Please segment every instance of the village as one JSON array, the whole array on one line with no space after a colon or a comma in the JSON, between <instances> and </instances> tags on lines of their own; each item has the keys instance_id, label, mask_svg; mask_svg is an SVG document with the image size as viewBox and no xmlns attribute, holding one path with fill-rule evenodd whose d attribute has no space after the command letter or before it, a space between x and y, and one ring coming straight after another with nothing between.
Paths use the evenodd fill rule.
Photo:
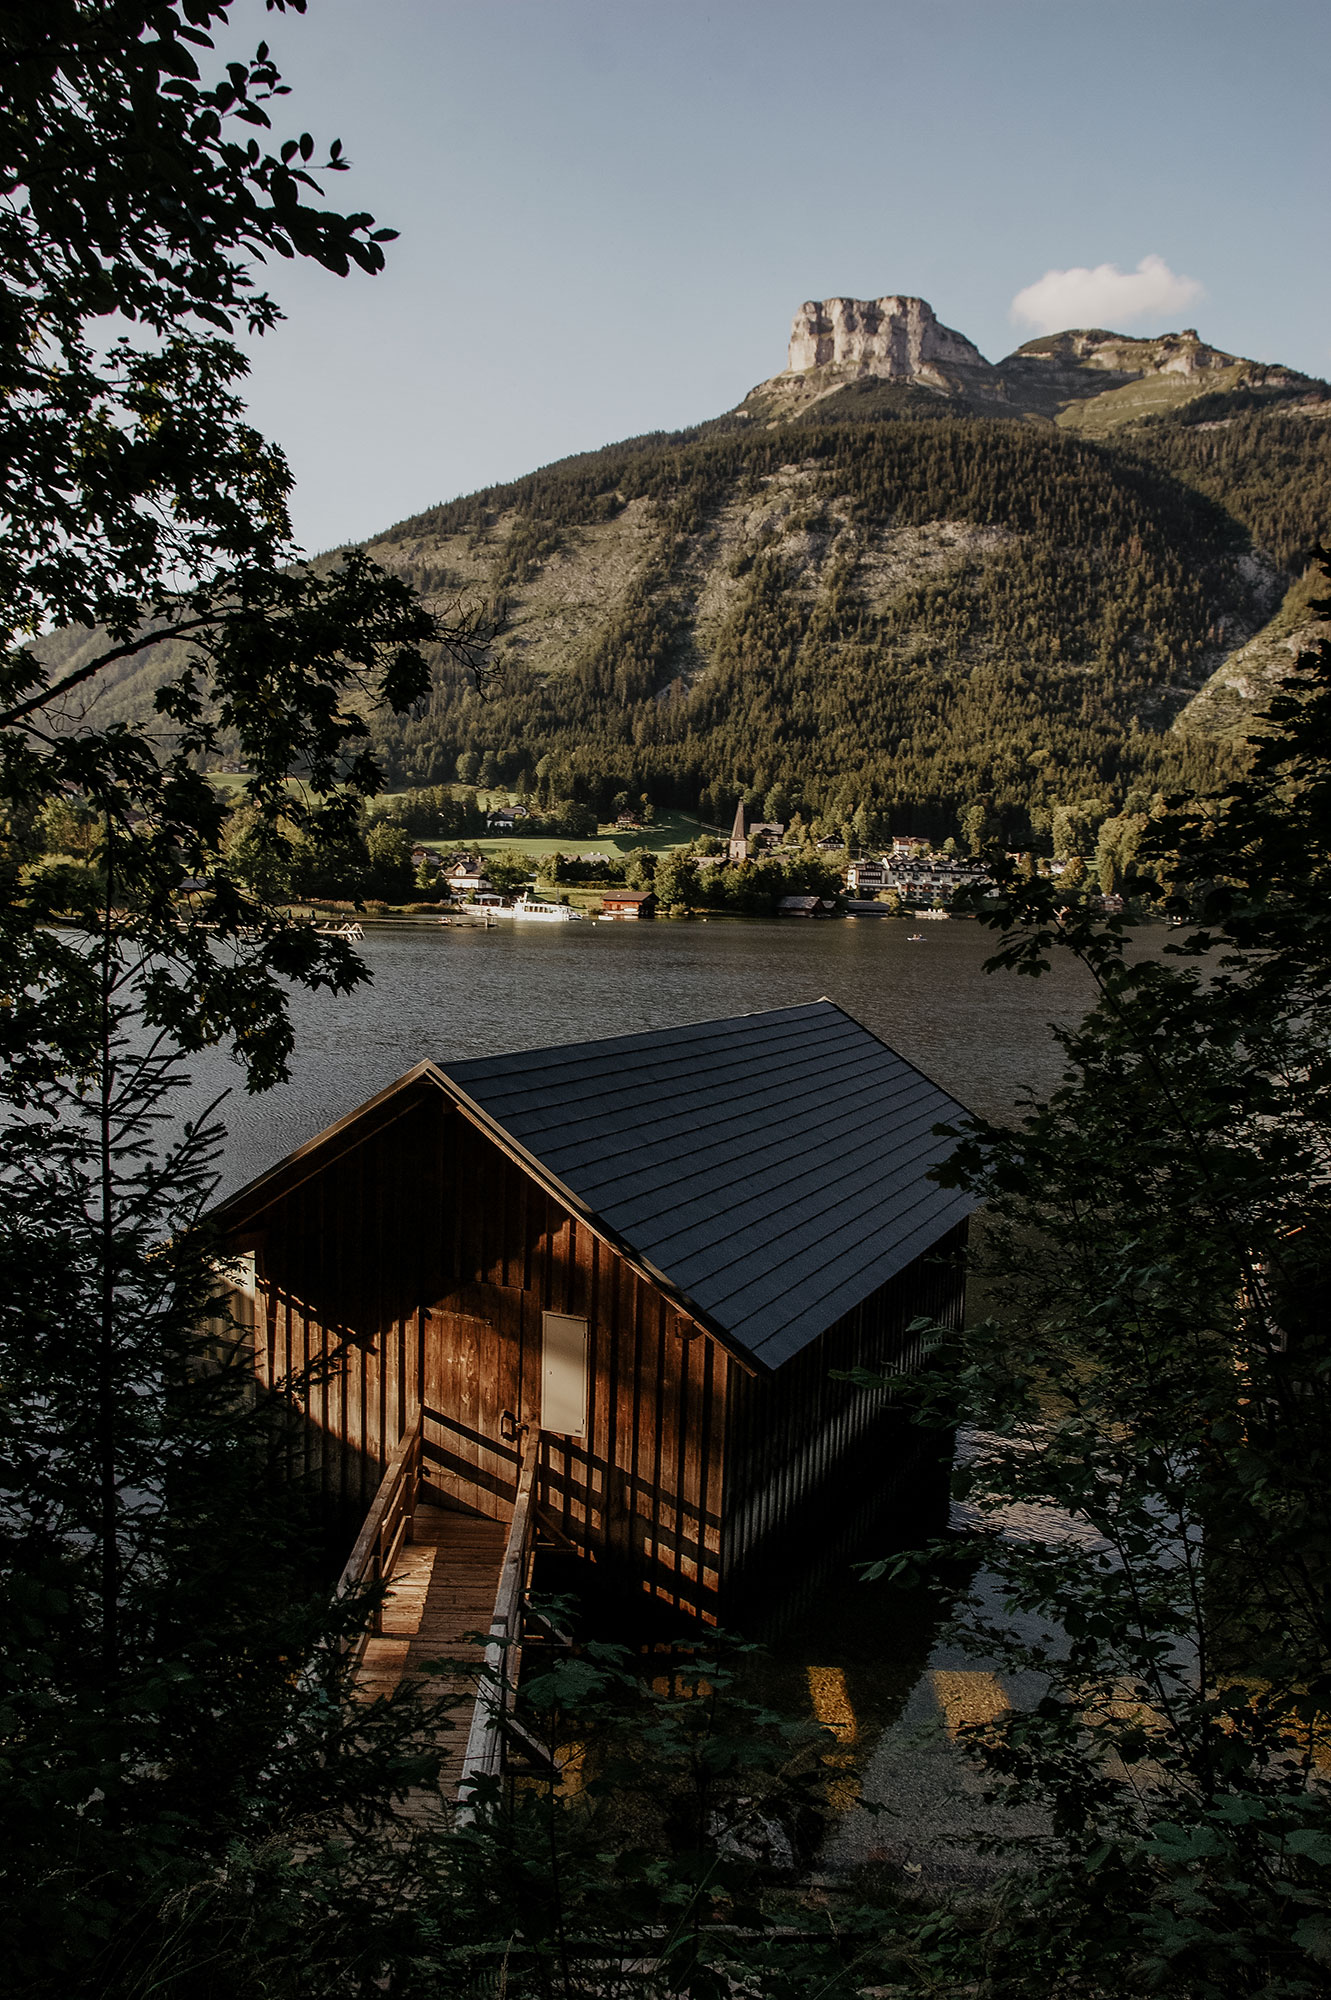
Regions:
<instances>
[{"instance_id":1,"label":"village","mask_svg":"<svg viewBox=\"0 0 1331 2000\"><path fill-rule=\"evenodd\" d=\"M951 838L938 849L925 835L892 836L877 853L856 853L848 840L796 838L781 822L749 820L741 801L728 840L704 831L696 840L659 851L643 848L612 852L582 843L574 854L557 849L536 855L512 847L497 853L472 844L444 852L440 844L415 843L409 854L417 888L447 898L450 906L470 916L521 921L640 921L658 916L763 915L800 919L909 917L938 921L967 910L989 881L983 861L959 851ZM520 837L528 814L520 806L497 809L486 820L488 834ZM1068 864L1032 855L1027 866L1040 875L1057 877ZM1094 899L1106 915L1124 910L1123 896L1110 892ZM616 835L641 831L642 823L627 814L616 823Z\"/></svg>"},{"instance_id":2,"label":"village","mask_svg":"<svg viewBox=\"0 0 1331 2000\"><path fill-rule=\"evenodd\" d=\"M498 857L468 847L443 855L438 848L417 843L409 855L418 888L433 887L468 915L571 921L587 916L614 923L726 909L736 873L767 864L762 876L748 878L758 888L779 871L803 871L811 886L783 893L784 881L774 881L763 910L760 898L746 898L741 912L801 918L914 914L945 918L958 891L984 883L983 865L956 852L936 852L925 837L897 836L881 854L849 858L841 842L827 837L810 849L792 844L782 823L748 819L741 801L728 840L710 834L660 855L644 848L624 855L585 848L573 857L557 852L537 858L528 883L512 884L513 867L524 858L514 850ZM507 807L487 817L488 832L519 835L527 815L522 807ZM626 814L616 826L616 833L639 831L642 823Z\"/></svg>"}]
</instances>

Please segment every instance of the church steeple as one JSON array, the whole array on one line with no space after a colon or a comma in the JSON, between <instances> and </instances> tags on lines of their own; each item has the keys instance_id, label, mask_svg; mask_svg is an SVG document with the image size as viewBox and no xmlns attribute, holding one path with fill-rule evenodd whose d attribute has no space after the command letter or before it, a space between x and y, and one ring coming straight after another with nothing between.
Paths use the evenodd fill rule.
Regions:
<instances>
[{"instance_id":1,"label":"church steeple","mask_svg":"<svg viewBox=\"0 0 1331 2000\"><path fill-rule=\"evenodd\" d=\"M729 858L732 863L742 863L748 860L748 841L745 820L745 809L742 797L737 806L735 817L729 844Z\"/></svg>"}]
</instances>

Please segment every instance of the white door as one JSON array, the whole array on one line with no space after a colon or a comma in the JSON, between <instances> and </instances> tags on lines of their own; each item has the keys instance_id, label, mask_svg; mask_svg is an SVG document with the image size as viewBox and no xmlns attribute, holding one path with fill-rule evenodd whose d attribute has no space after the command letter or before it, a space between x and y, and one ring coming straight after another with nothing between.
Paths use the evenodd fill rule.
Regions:
<instances>
[{"instance_id":1,"label":"white door","mask_svg":"<svg viewBox=\"0 0 1331 2000\"><path fill-rule=\"evenodd\" d=\"M542 1385L541 1430L559 1435L582 1437L586 1430L587 1390L588 1320L546 1311L542 1317Z\"/></svg>"}]
</instances>

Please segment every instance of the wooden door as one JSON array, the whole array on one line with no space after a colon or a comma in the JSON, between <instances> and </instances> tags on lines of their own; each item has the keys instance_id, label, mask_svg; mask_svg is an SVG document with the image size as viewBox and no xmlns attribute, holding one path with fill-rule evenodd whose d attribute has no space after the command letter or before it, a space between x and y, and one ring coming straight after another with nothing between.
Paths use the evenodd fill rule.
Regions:
<instances>
[{"instance_id":1,"label":"wooden door","mask_svg":"<svg viewBox=\"0 0 1331 2000\"><path fill-rule=\"evenodd\" d=\"M435 1308L427 1314L425 1332L423 1418L423 1470L427 1488L444 1499L495 1519L506 1520L511 1517L519 1465L517 1441L505 1437L505 1414L519 1411L518 1376L520 1349L493 1320L474 1314Z\"/></svg>"}]
</instances>

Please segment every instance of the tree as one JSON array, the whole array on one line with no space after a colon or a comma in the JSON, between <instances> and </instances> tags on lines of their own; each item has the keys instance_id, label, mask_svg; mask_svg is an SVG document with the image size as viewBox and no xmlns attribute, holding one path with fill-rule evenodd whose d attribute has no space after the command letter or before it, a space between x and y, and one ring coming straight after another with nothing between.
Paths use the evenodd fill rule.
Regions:
<instances>
[{"instance_id":1,"label":"tree","mask_svg":"<svg viewBox=\"0 0 1331 2000\"><path fill-rule=\"evenodd\" d=\"M969 854L980 854L990 833L990 818L988 806L980 800L965 809L961 816L961 834Z\"/></svg>"},{"instance_id":2,"label":"tree","mask_svg":"<svg viewBox=\"0 0 1331 2000\"><path fill-rule=\"evenodd\" d=\"M1100 825L1096 851L1096 872L1102 892L1107 895L1117 893L1130 882L1136 857L1148 822L1145 813L1125 813L1106 817Z\"/></svg>"},{"instance_id":3,"label":"tree","mask_svg":"<svg viewBox=\"0 0 1331 2000\"><path fill-rule=\"evenodd\" d=\"M226 822L222 839L222 855L228 871L254 895L268 905L275 904L290 893L293 871L291 854L283 841L274 839L271 823L259 806L245 805L233 811Z\"/></svg>"},{"instance_id":4,"label":"tree","mask_svg":"<svg viewBox=\"0 0 1331 2000\"><path fill-rule=\"evenodd\" d=\"M388 825L370 827L365 837L367 857L374 884L381 894L391 897L405 894L412 881L411 861L412 837L405 829Z\"/></svg>"},{"instance_id":5,"label":"tree","mask_svg":"<svg viewBox=\"0 0 1331 2000\"><path fill-rule=\"evenodd\" d=\"M682 851L668 853L658 858L653 879L653 887L660 904L667 908L681 908L687 911L696 906L698 901L698 873L695 861Z\"/></svg>"},{"instance_id":6,"label":"tree","mask_svg":"<svg viewBox=\"0 0 1331 2000\"><path fill-rule=\"evenodd\" d=\"M541 818L544 829L569 838L584 839L595 837L598 825L594 810L575 799L557 800Z\"/></svg>"},{"instance_id":7,"label":"tree","mask_svg":"<svg viewBox=\"0 0 1331 2000\"><path fill-rule=\"evenodd\" d=\"M658 858L654 851L645 847L635 847L625 856L624 867L625 880L628 886L640 889L649 889L653 887Z\"/></svg>"},{"instance_id":8,"label":"tree","mask_svg":"<svg viewBox=\"0 0 1331 2000\"><path fill-rule=\"evenodd\" d=\"M0 561L0 971L0 1366L5 1474L0 1728L8 1785L0 1853L9 1975L30 1994L140 1993L146 1964L174 1985L197 1962L230 1962L246 1908L301 1932L289 1833L355 1813L371 1831L402 1787L429 1772L389 1705L344 1734L345 1679L334 1647L298 1686L292 1665L348 1624L330 1611L277 1407L254 1406L242 1318L233 1323L202 1226L219 1131L209 1116L178 1132L182 1053L227 1044L251 1089L280 1080L291 1048L290 982L346 989L364 975L353 954L269 906L287 871L313 870L359 842L362 801L378 787L366 713L411 704L426 688L428 646L480 665L472 626L445 623L405 584L359 555L306 566L289 532L287 466L244 420L235 325L262 333L279 315L252 268L267 256L310 256L333 272L379 269L386 232L322 207L312 138L266 139L283 87L265 48L206 87L197 68L229 0L45 0L8 7L0 31L8 92L0 118L4 543ZM76 924L53 928L70 886L39 864L36 828L62 838L73 823L85 845ZM249 773L236 817L204 772L225 744ZM115 692L129 669L149 691L149 720ZM356 1893L339 1863L321 1878L334 1903Z\"/></svg>"},{"instance_id":9,"label":"tree","mask_svg":"<svg viewBox=\"0 0 1331 2000\"><path fill-rule=\"evenodd\" d=\"M527 884L532 879L533 867L531 860L519 850L511 848L487 857L485 867L487 876L499 892L507 894Z\"/></svg>"},{"instance_id":10,"label":"tree","mask_svg":"<svg viewBox=\"0 0 1331 2000\"><path fill-rule=\"evenodd\" d=\"M973 1427L975 1450L963 1487L989 1533L975 1541L1011 1606L1049 1621L1058 1637L1048 1645L972 1618L967 1643L1047 1676L1049 1692L1033 1708L966 1731L969 1747L1016 1801L1039 1807L1047 1832L1023 1846L1038 1862L1013 1878L982 1969L1003 1994L1170 1992L1293 1996L1325 1991L1331 1806L1322 1777L1331 1743L1331 1097L1331 646L1324 645L1272 707L1247 780L1150 823L1138 860L1171 884L1171 908L1194 925L1159 957L1126 952L1124 930L993 855L1004 907L979 914L1004 932L994 965L1038 975L1056 950L1071 951L1096 980L1099 1002L1080 1027L1060 1035L1069 1065L1061 1088L1013 1129L972 1122L948 1174L987 1198L984 1265L996 1317L970 1329L934 1382ZM996 1532L1013 1505L1028 1511L1021 1540ZM1034 1525L1048 1507L1058 1511L1047 1536Z\"/></svg>"}]
</instances>

